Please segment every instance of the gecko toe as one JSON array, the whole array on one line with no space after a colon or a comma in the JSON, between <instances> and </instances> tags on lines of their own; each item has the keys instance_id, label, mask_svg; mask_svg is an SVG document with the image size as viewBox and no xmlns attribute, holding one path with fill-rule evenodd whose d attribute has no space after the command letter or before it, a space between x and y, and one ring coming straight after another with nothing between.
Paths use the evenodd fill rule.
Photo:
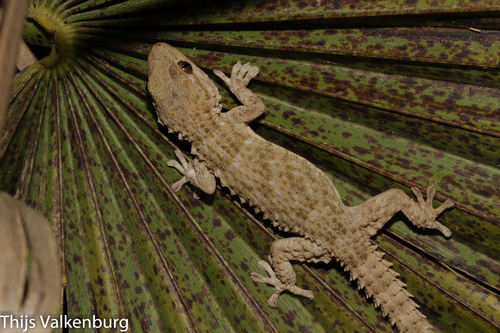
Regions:
<instances>
[{"instance_id":1,"label":"gecko toe","mask_svg":"<svg viewBox=\"0 0 500 333\"><path fill-rule=\"evenodd\" d=\"M269 299L267 303L270 307L275 308L277 304L277 301L279 297L279 292L277 295L276 293L272 295Z\"/></svg>"},{"instance_id":2,"label":"gecko toe","mask_svg":"<svg viewBox=\"0 0 500 333\"><path fill-rule=\"evenodd\" d=\"M452 233L449 228L448 228L444 226L440 223L436 223L438 224L436 228L438 230L446 237L451 237Z\"/></svg>"},{"instance_id":3,"label":"gecko toe","mask_svg":"<svg viewBox=\"0 0 500 333\"><path fill-rule=\"evenodd\" d=\"M227 84L229 84L230 80L222 71L218 70L214 70L213 73L221 79Z\"/></svg>"},{"instance_id":4,"label":"gecko toe","mask_svg":"<svg viewBox=\"0 0 500 333\"><path fill-rule=\"evenodd\" d=\"M263 277L263 276L255 272L250 272L250 276L253 281L259 283L264 283L269 284L268 281L270 278Z\"/></svg>"},{"instance_id":5,"label":"gecko toe","mask_svg":"<svg viewBox=\"0 0 500 333\"><path fill-rule=\"evenodd\" d=\"M269 275L270 276L274 278L275 276L275 274L271 266L265 261L262 260L258 262L258 267L261 269L266 271Z\"/></svg>"},{"instance_id":6,"label":"gecko toe","mask_svg":"<svg viewBox=\"0 0 500 333\"><path fill-rule=\"evenodd\" d=\"M231 77L236 76L237 76L240 71L242 67L241 61L240 63L239 61L233 66L232 70Z\"/></svg>"}]
</instances>

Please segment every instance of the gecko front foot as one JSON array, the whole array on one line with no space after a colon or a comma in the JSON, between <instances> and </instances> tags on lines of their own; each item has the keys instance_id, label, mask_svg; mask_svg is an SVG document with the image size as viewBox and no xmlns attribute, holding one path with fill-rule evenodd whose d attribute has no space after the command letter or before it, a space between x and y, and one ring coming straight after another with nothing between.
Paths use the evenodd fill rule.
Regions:
<instances>
[{"instance_id":1,"label":"gecko front foot","mask_svg":"<svg viewBox=\"0 0 500 333\"><path fill-rule=\"evenodd\" d=\"M232 90L246 87L251 79L252 79L259 73L259 68L255 66L250 65L250 63L243 65L239 62L237 62L232 69L231 77L229 78L223 73L218 70L214 70L214 74L221 78L230 88Z\"/></svg>"},{"instance_id":2,"label":"gecko front foot","mask_svg":"<svg viewBox=\"0 0 500 333\"><path fill-rule=\"evenodd\" d=\"M167 163L168 166L176 168L180 172L185 176L171 186L174 192L178 192L185 183L189 182L193 183L196 179L196 176L194 168L189 162L183 155L180 150L175 150L175 154L178 159L180 163L175 160L169 160Z\"/></svg>"},{"instance_id":3,"label":"gecko front foot","mask_svg":"<svg viewBox=\"0 0 500 333\"><path fill-rule=\"evenodd\" d=\"M197 188L208 194L214 193L216 186L215 176L213 174L206 166L203 162L197 159L190 160L186 159L180 150L176 150L175 154L179 161L171 160L167 161L168 166L175 168L185 176L171 186L174 192L178 192L183 185L188 182L192 184ZM195 199L199 199L199 196L195 191L194 196Z\"/></svg>"},{"instance_id":4,"label":"gecko front foot","mask_svg":"<svg viewBox=\"0 0 500 333\"><path fill-rule=\"evenodd\" d=\"M444 236L449 237L451 236L451 231L440 223L435 220L437 216L441 214L444 210L450 208L454 206L453 202L449 200L445 201L442 205L435 209L433 207L433 201L436 191L435 187L432 185L427 186L427 200L424 200L421 191L417 188L413 186L412 191L417 198L420 209L419 216L415 216L415 219L409 218L416 224L420 227L439 230Z\"/></svg>"},{"instance_id":5,"label":"gecko front foot","mask_svg":"<svg viewBox=\"0 0 500 333\"><path fill-rule=\"evenodd\" d=\"M260 283L265 283L271 285L275 287L275 291L273 295L269 299L267 304L271 307L276 307L277 301L279 296L283 291L287 290L293 293L307 298L311 300L315 299L312 291L302 289L298 287L294 284L292 285L288 285L283 283L277 278L275 273L269 264L265 261L262 260L258 262L258 267L263 270L267 271L270 277L268 278L264 277L257 273L253 272L249 273L253 281Z\"/></svg>"}]
</instances>

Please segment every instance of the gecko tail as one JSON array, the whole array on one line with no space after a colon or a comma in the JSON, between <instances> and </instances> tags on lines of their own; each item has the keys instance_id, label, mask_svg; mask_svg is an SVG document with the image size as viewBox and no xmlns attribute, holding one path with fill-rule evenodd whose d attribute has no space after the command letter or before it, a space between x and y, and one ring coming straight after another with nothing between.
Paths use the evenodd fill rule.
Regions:
<instances>
[{"instance_id":1,"label":"gecko tail","mask_svg":"<svg viewBox=\"0 0 500 333\"><path fill-rule=\"evenodd\" d=\"M357 279L359 288L365 289L368 297L372 297L376 306L381 308L383 315L389 317L391 324L396 326L400 332L409 333L433 333L432 327L423 314L418 310L419 306L412 300L412 295L403 287L407 286L397 277L400 275L391 269L392 264L382 259L384 253L375 250L376 246L370 245L365 247L368 253L364 261L359 260L351 262L347 262L341 259L346 265L346 269L350 271L351 279Z\"/></svg>"}]
</instances>

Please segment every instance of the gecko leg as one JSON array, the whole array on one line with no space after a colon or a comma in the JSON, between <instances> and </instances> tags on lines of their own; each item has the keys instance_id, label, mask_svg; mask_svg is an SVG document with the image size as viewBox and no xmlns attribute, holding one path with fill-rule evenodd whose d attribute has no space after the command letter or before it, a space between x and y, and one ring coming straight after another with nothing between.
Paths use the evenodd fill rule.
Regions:
<instances>
[{"instance_id":1,"label":"gecko leg","mask_svg":"<svg viewBox=\"0 0 500 333\"><path fill-rule=\"evenodd\" d=\"M214 70L214 74L221 78L228 86L233 94L234 94L243 105L234 108L225 114L232 118L235 123L248 123L262 114L265 110L265 105L256 94L246 87L251 79L252 79L258 74L259 70L257 66L252 66L248 63L243 65L238 61L233 67L230 79L219 70Z\"/></svg>"},{"instance_id":2,"label":"gecko leg","mask_svg":"<svg viewBox=\"0 0 500 333\"><path fill-rule=\"evenodd\" d=\"M212 194L215 192L216 184L215 175L206 167L205 163L196 158L192 160L187 160L179 149L174 152L179 161L171 160L167 162L167 165L175 168L185 176L171 186L175 192L179 191L182 186L188 182L192 184L197 188L208 194ZM199 200L199 196L195 193L194 197Z\"/></svg>"},{"instance_id":3,"label":"gecko leg","mask_svg":"<svg viewBox=\"0 0 500 333\"><path fill-rule=\"evenodd\" d=\"M416 226L423 228L434 229L438 230L447 237L451 236L451 231L440 223L434 219L446 209L454 206L453 202L449 200L445 201L439 208L433 208L433 201L436 190L432 184L427 187L427 200L424 200L421 192L415 187L411 188L417 199L417 203L400 189L392 189L382 193L368 200L364 203L358 206L352 208L353 219L356 220L360 227L364 228L372 235L376 234L379 229L399 211L402 211L409 220Z\"/></svg>"},{"instance_id":4,"label":"gecko leg","mask_svg":"<svg viewBox=\"0 0 500 333\"><path fill-rule=\"evenodd\" d=\"M268 301L269 307L275 307L279 296L283 291L287 290L293 293L307 298L311 300L314 298L313 291L302 289L296 286L296 275L291 265L290 261L308 261L317 262L322 261L326 263L332 260L332 255L326 251L320 246L313 242L305 238L294 237L275 241L271 247L271 255L268 260L272 263L273 269L266 261L259 261L257 266L261 269L267 271L270 277L264 277L254 272L250 273L252 279L256 282L269 284L275 287L275 291Z\"/></svg>"}]
</instances>

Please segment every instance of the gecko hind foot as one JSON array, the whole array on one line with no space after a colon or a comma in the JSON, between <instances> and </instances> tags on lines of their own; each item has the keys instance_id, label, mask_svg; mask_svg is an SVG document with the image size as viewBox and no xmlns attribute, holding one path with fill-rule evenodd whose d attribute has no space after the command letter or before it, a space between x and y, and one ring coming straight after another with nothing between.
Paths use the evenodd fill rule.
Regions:
<instances>
[{"instance_id":1,"label":"gecko hind foot","mask_svg":"<svg viewBox=\"0 0 500 333\"><path fill-rule=\"evenodd\" d=\"M266 262L262 260L258 262L258 267L263 270L267 271L270 277L268 278L264 277L258 273L252 272L250 274L252 280L259 283L263 283L271 285L275 287L275 292L269 299L267 304L272 308L276 307L277 301L280 295L283 291L287 290L293 293L307 298L311 300L315 299L312 291L299 288L295 285L287 285L283 283L277 278L275 273L270 265Z\"/></svg>"},{"instance_id":2,"label":"gecko hind foot","mask_svg":"<svg viewBox=\"0 0 500 333\"><path fill-rule=\"evenodd\" d=\"M421 217L418 222L418 226L425 228L434 229L439 230L445 237L450 237L452 233L449 229L440 223L435 220L443 211L454 206L454 203L450 200L446 200L442 205L437 208L433 208L433 202L436 191L435 187L432 185L428 185L426 193L428 198L425 201L420 190L416 187L412 187L412 191L416 197L421 210Z\"/></svg>"}]
</instances>

